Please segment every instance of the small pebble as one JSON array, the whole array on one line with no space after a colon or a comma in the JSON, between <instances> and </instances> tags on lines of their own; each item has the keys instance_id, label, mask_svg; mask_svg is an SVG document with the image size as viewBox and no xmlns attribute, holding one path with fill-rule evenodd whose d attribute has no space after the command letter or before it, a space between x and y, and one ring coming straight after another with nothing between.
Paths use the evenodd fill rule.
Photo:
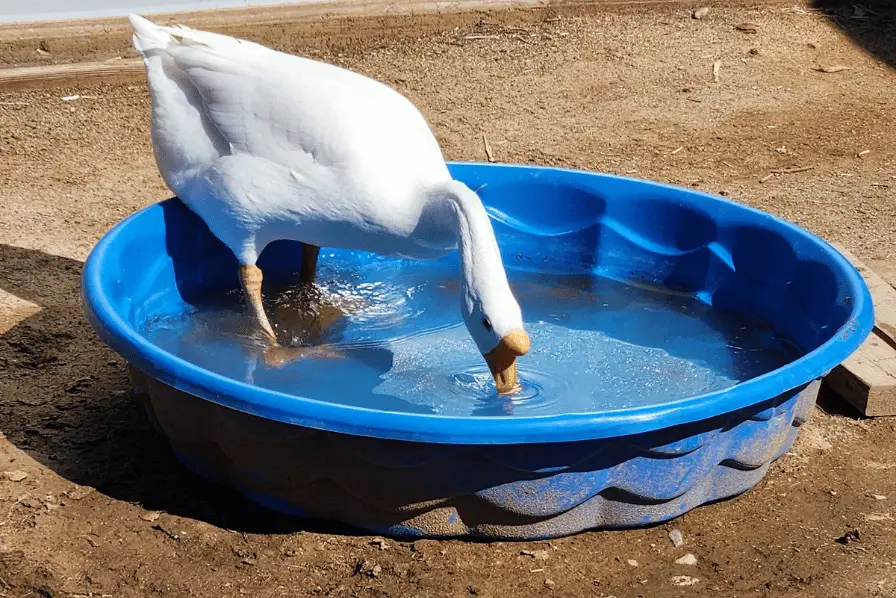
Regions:
<instances>
[{"instance_id":1,"label":"small pebble","mask_svg":"<svg viewBox=\"0 0 896 598\"><path fill-rule=\"evenodd\" d=\"M382 538L375 538L369 542L369 545L377 547L380 550L387 550L389 547L388 543Z\"/></svg>"},{"instance_id":2,"label":"small pebble","mask_svg":"<svg viewBox=\"0 0 896 598\"><path fill-rule=\"evenodd\" d=\"M884 495L874 494L872 496L875 500L879 500L884 501L882 500L887 500L887 496Z\"/></svg>"},{"instance_id":3,"label":"small pebble","mask_svg":"<svg viewBox=\"0 0 896 598\"><path fill-rule=\"evenodd\" d=\"M629 566L634 567L638 567L639 565L638 561L634 559L629 559L626 561Z\"/></svg>"},{"instance_id":4,"label":"small pebble","mask_svg":"<svg viewBox=\"0 0 896 598\"><path fill-rule=\"evenodd\" d=\"M62 493L72 500L81 500L89 495L94 492L94 488L86 486L79 486L81 487L75 487L73 490Z\"/></svg>"},{"instance_id":5,"label":"small pebble","mask_svg":"<svg viewBox=\"0 0 896 598\"><path fill-rule=\"evenodd\" d=\"M676 559L675 563L681 565L685 565L692 566L697 564L697 558L693 554L689 553L677 559Z\"/></svg>"},{"instance_id":6,"label":"small pebble","mask_svg":"<svg viewBox=\"0 0 896 598\"><path fill-rule=\"evenodd\" d=\"M687 576L673 576L671 579L672 583L677 586L690 586L694 585L699 582L698 578Z\"/></svg>"},{"instance_id":7,"label":"small pebble","mask_svg":"<svg viewBox=\"0 0 896 598\"><path fill-rule=\"evenodd\" d=\"M161 514L160 512L149 512L145 513L140 513L139 518L145 521L152 522L156 521L160 518Z\"/></svg>"},{"instance_id":8,"label":"small pebble","mask_svg":"<svg viewBox=\"0 0 896 598\"><path fill-rule=\"evenodd\" d=\"M669 537L675 548L679 548L679 547L683 546L684 542L683 536L680 530L676 529L669 532Z\"/></svg>"},{"instance_id":9,"label":"small pebble","mask_svg":"<svg viewBox=\"0 0 896 598\"><path fill-rule=\"evenodd\" d=\"M551 587L555 585L555 583L554 581L550 579L546 579L544 582L544 585L548 587Z\"/></svg>"},{"instance_id":10,"label":"small pebble","mask_svg":"<svg viewBox=\"0 0 896 598\"><path fill-rule=\"evenodd\" d=\"M864 515L865 519L872 522L892 521L894 520L893 516L889 513L884 513L880 514L874 513Z\"/></svg>"},{"instance_id":11,"label":"small pebble","mask_svg":"<svg viewBox=\"0 0 896 598\"><path fill-rule=\"evenodd\" d=\"M692 18L698 20L704 18L710 11L709 7L702 7L695 10L692 14Z\"/></svg>"},{"instance_id":12,"label":"small pebble","mask_svg":"<svg viewBox=\"0 0 896 598\"><path fill-rule=\"evenodd\" d=\"M20 482L24 480L29 477L28 473L18 470L14 470L10 471L6 471L3 475L10 481L15 482Z\"/></svg>"}]
</instances>

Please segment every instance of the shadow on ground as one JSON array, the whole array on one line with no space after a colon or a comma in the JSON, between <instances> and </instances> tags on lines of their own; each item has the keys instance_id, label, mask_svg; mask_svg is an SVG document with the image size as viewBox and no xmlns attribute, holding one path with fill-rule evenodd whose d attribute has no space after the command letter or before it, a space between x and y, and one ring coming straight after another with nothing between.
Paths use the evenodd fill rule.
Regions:
<instances>
[{"instance_id":1,"label":"shadow on ground","mask_svg":"<svg viewBox=\"0 0 896 598\"><path fill-rule=\"evenodd\" d=\"M129 379L124 361L102 344L83 315L80 297L81 262L36 251L0 244L0 289L41 306L41 311L0 335L0 363L6 374L0 378L0 429L10 441L56 473L80 485L91 486L110 497L234 530L252 533L290 533L302 530L346 534L358 533L344 526L283 516L256 505L233 490L204 481L183 468L170 451L166 440L152 430L141 405L131 397Z\"/></svg>"},{"instance_id":2,"label":"shadow on ground","mask_svg":"<svg viewBox=\"0 0 896 598\"><path fill-rule=\"evenodd\" d=\"M852 2L845 2L841 0L812 0L813 7L823 11L835 26L861 47L874 56L892 67L896 67L896 3L892 0L876 0Z\"/></svg>"}]
</instances>

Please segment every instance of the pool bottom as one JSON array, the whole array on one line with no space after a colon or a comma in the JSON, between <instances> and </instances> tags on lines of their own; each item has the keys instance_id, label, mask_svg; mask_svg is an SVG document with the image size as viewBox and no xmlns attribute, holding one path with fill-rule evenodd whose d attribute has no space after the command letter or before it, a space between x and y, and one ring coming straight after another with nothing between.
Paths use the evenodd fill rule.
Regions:
<instances>
[{"instance_id":1,"label":"pool bottom","mask_svg":"<svg viewBox=\"0 0 896 598\"><path fill-rule=\"evenodd\" d=\"M188 468L207 479L233 486L258 503L287 514L336 521L382 535L406 537L477 537L498 540L532 540L564 536L587 530L637 527L671 519L703 504L738 495L755 485L765 474L770 463L788 451L801 425L810 418L820 384L818 380L746 409L687 424L629 436L579 442L476 446L421 443L378 439L310 429L245 414L182 392L131 368L134 391L144 402L153 425L167 437L176 455Z\"/></svg>"}]
</instances>

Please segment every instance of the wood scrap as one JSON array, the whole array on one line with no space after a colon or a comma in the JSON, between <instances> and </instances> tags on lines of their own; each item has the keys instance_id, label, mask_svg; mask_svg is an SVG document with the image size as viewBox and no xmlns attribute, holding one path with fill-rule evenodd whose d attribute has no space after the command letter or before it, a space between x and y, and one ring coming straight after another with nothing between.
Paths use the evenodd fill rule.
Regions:
<instances>
[{"instance_id":1,"label":"wood scrap","mask_svg":"<svg viewBox=\"0 0 896 598\"><path fill-rule=\"evenodd\" d=\"M735 29L739 31L744 33L755 34L758 32L759 26L754 23L745 22L747 23L740 23L734 26Z\"/></svg>"},{"instance_id":2,"label":"wood scrap","mask_svg":"<svg viewBox=\"0 0 896 598\"><path fill-rule=\"evenodd\" d=\"M791 174L804 172L812 170L815 166L803 166L805 167L800 167L780 169L774 169L770 171L773 174Z\"/></svg>"},{"instance_id":3,"label":"wood scrap","mask_svg":"<svg viewBox=\"0 0 896 598\"><path fill-rule=\"evenodd\" d=\"M484 148L487 158L488 162L494 163L495 159L490 145L486 135L483 133L482 137Z\"/></svg>"},{"instance_id":4,"label":"wood scrap","mask_svg":"<svg viewBox=\"0 0 896 598\"><path fill-rule=\"evenodd\" d=\"M867 416L896 416L896 289L840 245L833 245L853 264L863 277L871 293L875 314L874 329L859 349L826 377L824 383Z\"/></svg>"},{"instance_id":5,"label":"wood scrap","mask_svg":"<svg viewBox=\"0 0 896 598\"><path fill-rule=\"evenodd\" d=\"M848 70L852 70L851 67L840 65L836 65L832 66L820 66L814 67L814 70L824 73L836 73Z\"/></svg>"}]
</instances>

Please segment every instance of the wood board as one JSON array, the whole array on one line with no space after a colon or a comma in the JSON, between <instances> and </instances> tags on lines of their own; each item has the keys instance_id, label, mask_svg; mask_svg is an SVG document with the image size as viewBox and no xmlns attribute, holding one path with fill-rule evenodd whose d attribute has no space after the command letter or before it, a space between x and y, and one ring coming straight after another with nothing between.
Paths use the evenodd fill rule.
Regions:
<instances>
[{"instance_id":1,"label":"wood board","mask_svg":"<svg viewBox=\"0 0 896 598\"><path fill-rule=\"evenodd\" d=\"M875 325L873 331L857 351L829 374L824 380L825 384L867 416L896 416L896 289L840 245L834 244L835 248L839 251L853 264L863 277L871 293L875 312Z\"/></svg>"}]
</instances>

